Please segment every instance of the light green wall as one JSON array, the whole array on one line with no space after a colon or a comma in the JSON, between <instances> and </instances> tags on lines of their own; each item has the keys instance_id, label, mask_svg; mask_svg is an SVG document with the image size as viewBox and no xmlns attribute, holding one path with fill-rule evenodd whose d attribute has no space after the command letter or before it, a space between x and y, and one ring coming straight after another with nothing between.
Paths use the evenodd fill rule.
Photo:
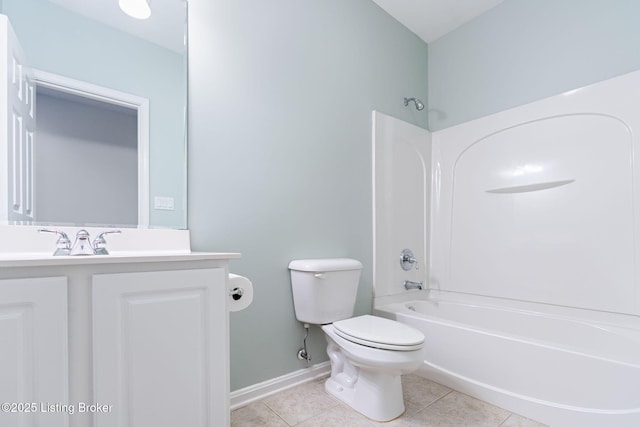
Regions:
<instances>
[{"instance_id":1,"label":"light green wall","mask_svg":"<svg viewBox=\"0 0 640 427\"><path fill-rule=\"evenodd\" d=\"M427 97L427 78L430 128L437 130L640 68L640 2L633 0L509 0L429 45L427 70L427 46L368 0L279 0L268 2L209 0L190 0L190 56L189 224L194 250L242 251L244 259L232 263L232 271L252 278L256 294L252 307L231 315L231 381L234 390L294 371L305 365L296 358L304 333L294 316L287 265L291 258L345 256L361 259L365 266L358 296L358 314L370 311L372 291L371 178L371 109L376 109L426 128L426 115L401 105L403 96ZM314 327L309 347L314 363L326 360L323 335Z\"/></svg>"},{"instance_id":2,"label":"light green wall","mask_svg":"<svg viewBox=\"0 0 640 427\"><path fill-rule=\"evenodd\" d=\"M184 57L170 50L115 30L96 21L90 20L45 0L3 0L2 12L8 16L24 50L31 67L150 99L150 199L152 204L154 195L175 197L175 211L150 210L150 225L162 227L186 228L186 161L184 128L185 86Z\"/></svg>"},{"instance_id":3,"label":"light green wall","mask_svg":"<svg viewBox=\"0 0 640 427\"><path fill-rule=\"evenodd\" d=\"M372 249L371 112L374 108L426 128L426 114L403 106L404 96L427 97L427 45L369 0L275 0L267 2L248 0L190 0L189 226L194 250L242 252L243 258L231 264L232 271L252 279L256 295L249 309L231 314L231 386L233 390L286 374L306 366L295 357L303 339L303 327L295 320L288 267L291 259L310 257L354 257L365 265L358 294L357 313L370 312L372 301ZM325 360L326 343L320 330L314 326L309 345L314 364Z\"/></svg>"},{"instance_id":4,"label":"light green wall","mask_svg":"<svg viewBox=\"0 0 640 427\"><path fill-rule=\"evenodd\" d=\"M429 44L429 126L431 130L437 130L635 70L640 69L640 0L506 0L505 2L470 22Z\"/></svg>"}]
</instances>

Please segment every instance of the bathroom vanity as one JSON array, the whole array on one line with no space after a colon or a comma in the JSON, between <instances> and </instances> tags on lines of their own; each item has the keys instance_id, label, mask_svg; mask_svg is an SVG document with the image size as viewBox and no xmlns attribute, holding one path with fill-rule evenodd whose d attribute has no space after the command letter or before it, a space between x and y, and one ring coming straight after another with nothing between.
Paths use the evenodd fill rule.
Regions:
<instances>
[{"instance_id":1,"label":"bathroom vanity","mask_svg":"<svg viewBox=\"0 0 640 427\"><path fill-rule=\"evenodd\" d=\"M227 287L229 260L239 258L239 253L190 253L188 231L124 229L122 236L110 237L110 255L78 256L54 256L42 251L43 245L55 250L55 239L38 234L35 227L0 227L0 425L78 426L196 426L229 425L229 381ZM11 233L20 233L37 242L37 251L26 252L20 247L7 250L8 243L29 246Z\"/></svg>"}]
</instances>

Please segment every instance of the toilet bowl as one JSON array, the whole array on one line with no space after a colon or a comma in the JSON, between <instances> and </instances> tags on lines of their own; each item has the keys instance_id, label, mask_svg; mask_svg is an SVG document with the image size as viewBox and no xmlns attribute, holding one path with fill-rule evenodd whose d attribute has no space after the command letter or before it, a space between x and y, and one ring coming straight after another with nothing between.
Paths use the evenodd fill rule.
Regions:
<instances>
[{"instance_id":1,"label":"toilet bowl","mask_svg":"<svg viewBox=\"0 0 640 427\"><path fill-rule=\"evenodd\" d=\"M357 260L341 259L297 260L290 263L294 304L297 319L303 323L320 325L327 340L327 352L331 365L331 375L325 384L326 391L369 418L376 421L389 421L401 415L404 411L401 375L418 369L425 359L423 353L424 335L418 330L402 323L369 315L353 317L360 271L363 265Z\"/></svg>"}]
</instances>

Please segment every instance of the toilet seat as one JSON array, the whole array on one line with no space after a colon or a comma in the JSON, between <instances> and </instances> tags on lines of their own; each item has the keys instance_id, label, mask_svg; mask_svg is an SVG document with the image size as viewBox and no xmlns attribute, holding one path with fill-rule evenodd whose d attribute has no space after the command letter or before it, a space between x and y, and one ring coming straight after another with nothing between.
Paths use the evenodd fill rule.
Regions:
<instances>
[{"instance_id":1,"label":"toilet seat","mask_svg":"<svg viewBox=\"0 0 640 427\"><path fill-rule=\"evenodd\" d=\"M422 348L424 341L424 335L418 330L402 323L388 319L369 315L364 315L339 321L333 323L334 329L337 335L349 341L366 346L382 349L400 351L407 351L416 350Z\"/></svg>"}]
</instances>

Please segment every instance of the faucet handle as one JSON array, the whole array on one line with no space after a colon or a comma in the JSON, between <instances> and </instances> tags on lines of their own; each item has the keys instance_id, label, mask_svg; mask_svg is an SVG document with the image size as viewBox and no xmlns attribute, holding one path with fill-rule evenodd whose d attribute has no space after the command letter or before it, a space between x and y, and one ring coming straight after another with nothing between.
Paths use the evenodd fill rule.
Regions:
<instances>
[{"instance_id":1,"label":"faucet handle","mask_svg":"<svg viewBox=\"0 0 640 427\"><path fill-rule=\"evenodd\" d=\"M56 249L53 255L58 256L69 255L71 247L71 242L67 234L64 231L46 229L38 229L38 232L43 233L50 233L55 234L59 237L56 243Z\"/></svg>"},{"instance_id":2,"label":"faucet handle","mask_svg":"<svg viewBox=\"0 0 640 427\"><path fill-rule=\"evenodd\" d=\"M414 256L413 252L409 249L404 249L401 254L400 259L400 263L403 270L408 271L413 267L417 270L419 268L418 261Z\"/></svg>"},{"instance_id":3,"label":"faucet handle","mask_svg":"<svg viewBox=\"0 0 640 427\"><path fill-rule=\"evenodd\" d=\"M108 255L108 250L107 252L106 246L107 242L104 236L108 234L121 234L121 230L113 230L109 231L105 231L98 234L94 240L93 243L94 250L96 255Z\"/></svg>"}]
</instances>

